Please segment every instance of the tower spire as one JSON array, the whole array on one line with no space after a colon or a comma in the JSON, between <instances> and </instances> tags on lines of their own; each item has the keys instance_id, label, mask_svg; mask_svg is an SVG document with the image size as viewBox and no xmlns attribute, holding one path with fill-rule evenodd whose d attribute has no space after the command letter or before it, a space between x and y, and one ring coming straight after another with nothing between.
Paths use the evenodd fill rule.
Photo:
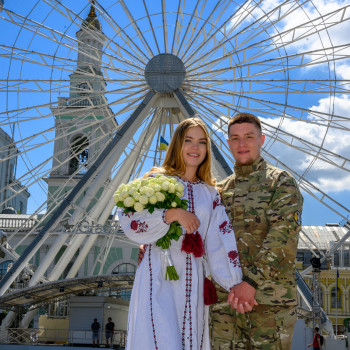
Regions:
<instances>
[{"instance_id":1,"label":"tower spire","mask_svg":"<svg viewBox=\"0 0 350 350\"><path fill-rule=\"evenodd\" d=\"M95 10L95 0L92 0L91 5L90 11L88 15L88 17L95 18L97 17Z\"/></svg>"}]
</instances>

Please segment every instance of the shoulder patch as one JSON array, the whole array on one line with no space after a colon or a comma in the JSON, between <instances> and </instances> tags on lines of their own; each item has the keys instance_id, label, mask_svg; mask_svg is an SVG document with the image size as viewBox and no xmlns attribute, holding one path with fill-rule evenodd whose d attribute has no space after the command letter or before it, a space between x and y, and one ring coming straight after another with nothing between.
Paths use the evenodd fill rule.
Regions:
<instances>
[{"instance_id":1,"label":"shoulder patch","mask_svg":"<svg viewBox=\"0 0 350 350\"><path fill-rule=\"evenodd\" d=\"M294 217L294 219L298 226L299 225L300 227L301 223L301 215L300 211L295 211L293 215Z\"/></svg>"}]
</instances>

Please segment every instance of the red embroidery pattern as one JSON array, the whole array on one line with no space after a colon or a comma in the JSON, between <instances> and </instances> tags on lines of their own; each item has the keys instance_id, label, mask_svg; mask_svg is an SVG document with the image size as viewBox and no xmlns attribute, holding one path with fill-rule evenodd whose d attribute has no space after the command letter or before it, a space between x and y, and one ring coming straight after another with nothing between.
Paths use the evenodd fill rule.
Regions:
<instances>
[{"instance_id":1,"label":"red embroidery pattern","mask_svg":"<svg viewBox=\"0 0 350 350\"><path fill-rule=\"evenodd\" d=\"M183 318L182 337L182 350L187 350L185 337L186 339L186 328L187 328L188 335L187 340L188 338L190 343L189 345L189 349L193 349L192 338L193 340L192 319L191 299L192 285L192 262L190 254L186 254L186 291L185 289L186 296L186 300L184 314ZM189 323L186 327L186 321L189 321ZM188 311L188 315L187 317L187 313Z\"/></svg>"},{"instance_id":2,"label":"red embroidery pattern","mask_svg":"<svg viewBox=\"0 0 350 350\"><path fill-rule=\"evenodd\" d=\"M163 222L168 225L171 225L166 221L165 217L167 210L163 210L162 217Z\"/></svg>"},{"instance_id":3,"label":"red embroidery pattern","mask_svg":"<svg viewBox=\"0 0 350 350\"><path fill-rule=\"evenodd\" d=\"M127 212L129 213L122 212L122 216L125 216L129 218L134 215L134 212Z\"/></svg>"},{"instance_id":4,"label":"red embroidery pattern","mask_svg":"<svg viewBox=\"0 0 350 350\"><path fill-rule=\"evenodd\" d=\"M190 342L189 349L193 349L192 338L193 338L192 327L192 314L191 303L192 281L192 264L191 255L187 253L186 258L186 291L185 289L186 296L186 300L184 313L183 317L182 338L182 350L187 350L186 343L186 332L188 338ZM188 211L194 213L194 202L193 187L191 182L187 182L188 192ZM189 322L187 325L187 321Z\"/></svg>"},{"instance_id":5,"label":"red embroidery pattern","mask_svg":"<svg viewBox=\"0 0 350 350\"><path fill-rule=\"evenodd\" d=\"M231 263L235 266L233 267L241 267L240 264L239 260L239 256L237 250L233 250L229 252L228 255L229 258Z\"/></svg>"},{"instance_id":6,"label":"red embroidery pattern","mask_svg":"<svg viewBox=\"0 0 350 350\"><path fill-rule=\"evenodd\" d=\"M226 221L223 222L223 223L219 225L219 229L222 234L231 233L233 230L233 228L230 222Z\"/></svg>"},{"instance_id":7,"label":"red embroidery pattern","mask_svg":"<svg viewBox=\"0 0 350 350\"><path fill-rule=\"evenodd\" d=\"M147 231L148 227L149 226L145 223L147 222L142 222L139 220L133 220L132 222L131 220L130 228L138 233L142 233Z\"/></svg>"},{"instance_id":8,"label":"red embroidery pattern","mask_svg":"<svg viewBox=\"0 0 350 350\"><path fill-rule=\"evenodd\" d=\"M149 248L149 256L148 254L149 259L149 263L150 281L150 312L152 328L153 332L153 336L155 345L155 349L158 350L157 340L155 328L153 310L153 276L151 260L151 250L152 246L150 243Z\"/></svg>"},{"instance_id":9,"label":"red embroidery pattern","mask_svg":"<svg viewBox=\"0 0 350 350\"><path fill-rule=\"evenodd\" d=\"M224 205L222 204L220 195L217 192L215 200L213 202L213 209L214 209L219 206L220 206Z\"/></svg>"}]
</instances>

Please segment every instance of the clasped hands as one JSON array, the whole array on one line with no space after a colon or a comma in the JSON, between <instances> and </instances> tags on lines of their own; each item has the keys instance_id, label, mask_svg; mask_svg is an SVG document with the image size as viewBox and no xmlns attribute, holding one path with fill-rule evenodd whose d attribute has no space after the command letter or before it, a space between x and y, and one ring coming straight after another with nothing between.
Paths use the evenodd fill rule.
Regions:
<instances>
[{"instance_id":1,"label":"clasped hands","mask_svg":"<svg viewBox=\"0 0 350 350\"><path fill-rule=\"evenodd\" d=\"M231 288L228 297L228 302L231 306L231 308L236 310L239 313L243 314L252 311L254 306L259 305L255 299L256 289L246 282L244 281Z\"/></svg>"}]
</instances>

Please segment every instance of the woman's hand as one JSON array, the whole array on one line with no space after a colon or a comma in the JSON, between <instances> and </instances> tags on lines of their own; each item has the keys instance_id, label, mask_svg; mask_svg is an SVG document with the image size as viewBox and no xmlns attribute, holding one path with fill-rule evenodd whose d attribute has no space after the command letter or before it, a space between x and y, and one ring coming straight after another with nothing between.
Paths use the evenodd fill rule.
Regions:
<instances>
[{"instance_id":1,"label":"woman's hand","mask_svg":"<svg viewBox=\"0 0 350 350\"><path fill-rule=\"evenodd\" d=\"M198 219L195 214L192 213L180 208L173 208L175 209L170 209L166 211L165 218L165 220L169 223L176 221L185 229L188 234L190 234L196 231L200 225L200 223Z\"/></svg>"}]
</instances>

